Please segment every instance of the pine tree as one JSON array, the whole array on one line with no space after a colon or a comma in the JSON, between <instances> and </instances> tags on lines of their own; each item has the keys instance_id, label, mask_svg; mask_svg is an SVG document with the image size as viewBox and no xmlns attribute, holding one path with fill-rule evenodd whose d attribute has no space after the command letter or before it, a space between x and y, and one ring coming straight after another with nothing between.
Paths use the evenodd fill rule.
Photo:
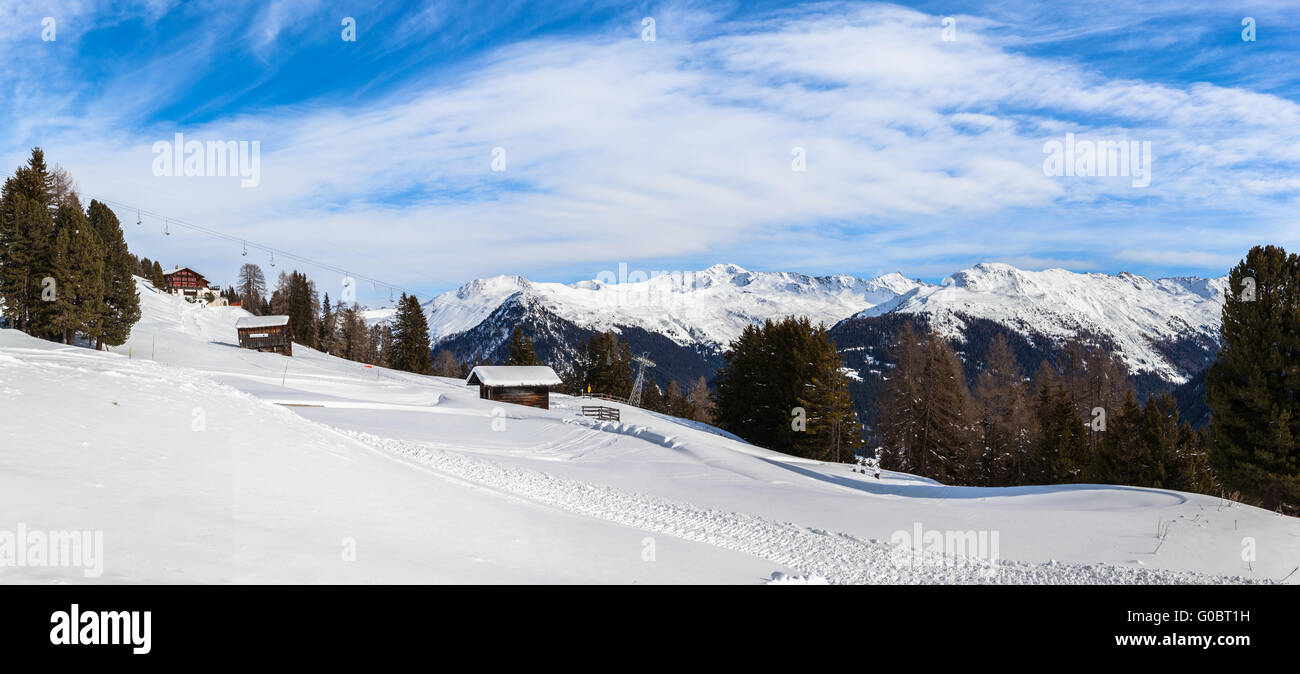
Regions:
<instances>
[{"instance_id":1,"label":"pine tree","mask_svg":"<svg viewBox=\"0 0 1300 674\"><path fill-rule=\"evenodd\" d=\"M56 259L53 193L53 179L45 164L43 151L34 147L26 166L20 167L5 182L0 194L0 298L15 327L30 334L46 336L48 325L36 325L49 317L50 310L41 297L47 290L44 278L55 278L52 272Z\"/></svg>"},{"instance_id":2,"label":"pine tree","mask_svg":"<svg viewBox=\"0 0 1300 674\"><path fill-rule=\"evenodd\" d=\"M54 221L46 206L18 190L12 178L5 183L4 195L0 202L0 301L4 306L5 315L11 319L13 327L30 334L38 334L45 326L36 327L33 322L41 322L41 317L48 314L42 300L42 290L46 287L43 278L53 278L54 250Z\"/></svg>"},{"instance_id":3,"label":"pine tree","mask_svg":"<svg viewBox=\"0 0 1300 674\"><path fill-rule=\"evenodd\" d=\"M805 318L791 318L748 326L724 354L724 364L715 380L716 424L756 445L801 456L832 457L838 448L846 459L861 442L861 427L853 413L847 392L847 379L841 370L843 362L823 326L814 326Z\"/></svg>"},{"instance_id":4,"label":"pine tree","mask_svg":"<svg viewBox=\"0 0 1300 674\"><path fill-rule=\"evenodd\" d=\"M290 319L296 341L307 347L316 348L318 329L316 325L317 315L319 311L319 302L314 283L309 280L305 274L294 270L288 276L281 290L284 310Z\"/></svg>"},{"instance_id":5,"label":"pine tree","mask_svg":"<svg viewBox=\"0 0 1300 674\"><path fill-rule=\"evenodd\" d=\"M1206 494L1215 494L1220 492L1221 484L1210 464L1205 431L1193 428L1190 424L1182 424L1180 428L1180 437L1178 445L1178 466L1176 488L1181 490Z\"/></svg>"},{"instance_id":6,"label":"pine tree","mask_svg":"<svg viewBox=\"0 0 1300 674\"><path fill-rule=\"evenodd\" d=\"M656 382L651 379L647 378L644 384L644 388L642 396L642 408L648 410L665 414L669 413L668 405L662 391Z\"/></svg>"},{"instance_id":7,"label":"pine tree","mask_svg":"<svg viewBox=\"0 0 1300 674\"><path fill-rule=\"evenodd\" d=\"M675 380L670 380L663 395L663 403L667 409L666 413L679 418L688 419L693 418L694 408L683 393L680 387Z\"/></svg>"},{"instance_id":8,"label":"pine tree","mask_svg":"<svg viewBox=\"0 0 1300 674\"><path fill-rule=\"evenodd\" d=\"M604 332L592 335L582 346L575 365L575 382L580 392L607 395L619 398L628 398L634 379L631 363L631 354L629 346L614 332Z\"/></svg>"},{"instance_id":9,"label":"pine tree","mask_svg":"<svg viewBox=\"0 0 1300 674\"><path fill-rule=\"evenodd\" d=\"M56 260L53 276L57 283L53 301L49 302L50 312L48 328L51 335L66 344L72 344L78 333L93 336L100 335L101 329L100 322L105 314L103 286L104 275L101 248L98 236L73 195L60 206L55 217L55 242Z\"/></svg>"},{"instance_id":10,"label":"pine tree","mask_svg":"<svg viewBox=\"0 0 1300 674\"><path fill-rule=\"evenodd\" d=\"M460 377L461 365L454 355L449 350L443 349L438 351L434 359L433 366L433 375L451 378L456 378Z\"/></svg>"},{"instance_id":11,"label":"pine tree","mask_svg":"<svg viewBox=\"0 0 1300 674\"><path fill-rule=\"evenodd\" d=\"M1146 475L1142 477L1140 484L1152 487L1178 489L1185 480L1179 480L1179 443L1180 439L1179 416L1176 403L1171 395L1167 392L1151 396L1144 407L1142 433L1146 455L1151 463Z\"/></svg>"},{"instance_id":12,"label":"pine tree","mask_svg":"<svg viewBox=\"0 0 1300 674\"><path fill-rule=\"evenodd\" d=\"M1096 469L1105 460L1100 456L1109 419L1118 411L1129 388L1127 369L1121 360L1100 348L1096 347L1088 352L1082 385L1075 398L1081 417L1088 421L1085 435L1087 450L1083 474L1085 478L1099 482L1105 478Z\"/></svg>"},{"instance_id":13,"label":"pine tree","mask_svg":"<svg viewBox=\"0 0 1300 674\"><path fill-rule=\"evenodd\" d=\"M162 267L159 262L155 260L153 263L151 282L156 289L165 290L166 286L166 279Z\"/></svg>"},{"instance_id":14,"label":"pine tree","mask_svg":"<svg viewBox=\"0 0 1300 674\"><path fill-rule=\"evenodd\" d=\"M381 342L383 338L383 329L380 325L376 324L371 326L366 330L367 338L366 362L375 365L382 365ZM362 319L362 325L366 324Z\"/></svg>"},{"instance_id":15,"label":"pine tree","mask_svg":"<svg viewBox=\"0 0 1300 674\"><path fill-rule=\"evenodd\" d=\"M338 312L338 320L340 324L341 352L344 358L360 362L369 362L377 358L378 349L371 344L370 331L366 326L359 307L354 303L351 307L347 307ZM412 370L426 375L431 372L431 366L427 352L422 363L415 364L422 369Z\"/></svg>"},{"instance_id":16,"label":"pine tree","mask_svg":"<svg viewBox=\"0 0 1300 674\"><path fill-rule=\"evenodd\" d=\"M879 458L881 467L890 470L909 472L919 470L913 464L914 453L912 449L918 436L918 420L917 407L924 395L921 386L921 374L924 368L924 356L923 339L912 322L908 321L894 335L890 349L895 365L885 378L886 382L881 395L880 416L877 432L880 442Z\"/></svg>"},{"instance_id":17,"label":"pine tree","mask_svg":"<svg viewBox=\"0 0 1300 674\"><path fill-rule=\"evenodd\" d=\"M1085 434L1085 423L1078 413L1077 405L1067 392L1065 384L1058 378L1048 378L1040 385L1035 413L1038 424L1037 456L1029 476L1030 483L1076 483L1082 481L1086 465L1087 441Z\"/></svg>"},{"instance_id":18,"label":"pine tree","mask_svg":"<svg viewBox=\"0 0 1300 674\"><path fill-rule=\"evenodd\" d=\"M317 348L326 354L334 354L336 349L337 327L336 316L330 303L328 293L325 294L321 303L322 307L320 318L317 324Z\"/></svg>"},{"instance_id":19,"label":"pine tree","mask_svg":"<svg viewBox=\"0 0 1300 674\"><path fill-rule=\"evenodd\" d=\"M125 242L119 220L113 211L102 203L92 200L87 214L89 222L98 236L103 252L103 313L95 346L98 350L105 344L115 346L123 344L129 336L132 326L139 320L141 313L138 294L132 274L133 260Z\"/></svg>"},{"instance_id":20,"label":"pine tree","mask_svg":"<svg viewBox=\"0 0 1300 674\"><path fill-rule=\"evenodd\" d=\"M531 338L524 335L521 328L516 325L512 333L509 344L509 354L508 365L531 366L539 364Z\"/></svg>"},{"instance_id":21,"label":"pine tree","mask_svg":"<svg viewBox=\"0 0 1300 674\"><path fill-rule=\"evenodd\" d=\"M920 336L912 325L906 324L896 338L895 355L898 362L889 375L882 401L881 435L883 443L882 465L887 468L907 471L948 483L970 479L972 471L968 466L972 443L976 440L977 426L976 415L965 384L962 364L949 343L938 335Z\"/></svg>"},{"instance_id":22,"label":"pine tree","mask_svg":"<svg viewBox=\"0 0 1300 674\"><path fill-rule=\"evenodd\" d=\"M373 326L378 328L375 335L376 364L384 367L393 368L393 348L392 331L390 326L386 324L381 326L379 325ZM468 372L463 372L457 376L463 378L468 376Z\"/></svg>"},{"instance_id":23,"label":"pine tree","mask_svg":"<svg viewBox=\"0 0 1300 674\"><path fill-rule=\"evenodd\" d=\"M38 147L32 150L27 165L16 170L13 178L13 190L42 205L49 210L51 217L53 217L58 205L55 198L55 189L54 178L45 161L43 151Z\"/></svg>"},{"instance_id":24,"label":"pine tree","mask_svg":"<svg viewBox=\"0 0 1300 674\"><path fill-rule=\"evenodd\" d=\"M1107 416L1107 427L1102 436L1099 454L1093 468L1094 480L1102 483L1141 486L1149 485L1153 472L1152 463L1143 434L1145 415L1133 391L1129 389L1118 409Z\"/></svg>"},{"instance_id":25,"label":"pine tree","mask_svg":"<svg viewBox=\"0 0 1300 674\"><path fill-rule=\"evenodd\" d=\"M977 379L974 396L975 404L978 410L980 442L976 444L980 452L974 466L980 476L979 483L997 486L1021 484L1025 478L1029 456L1033 450L1032 416L1024 373L1016 359L1005 336L999 332L991 343L985 365Z\"/></svg>"},{"instance_id":26,"label":"pine tree","mask_svg":"<svg viewBox=\"0 0 1300 674\"><path fill-rule=\"evenodd\" d=\"M793 449L796 455L823 460L841 462L853 460L857 448L862 445L861 431L848 390L848 380L842 370L843 362L834 342L830 340L823 326L818 326L809 333L799 332L802 344L799 348L800 360L810 365L805 380L796 397L796 404L806 412L806 429L795 440Z\"/></svg>"},{"instance_id":27,"label":"pine tree","mask_svg":"<svg viewBox=\"0 0 1300 674\"><path fill-rule=\"evenodd\" d=\"M1227 489L1240 491L1242 496L1267 508L1295 512L1300 506L1300 257L1275 246L1254 247L1230 273L1221 320L1220 351L1206 378L1206 402L1212 412L1207 434L1211 463Z\"/></svg>"},{"instance_id":28,"label":"pine tree","mask_svg":"<svg viewBox=\"0 0 1300 674\"><path fill-rule=\"evenodd\" d=\"M955 482L967 478L967 459L975 428L974 416L961 362L949 342L935 334L928 339L921 381L923 396L918 406L919 418L919 438L915 448L923 473L943 482Z\"/></svg>"},{"instance_id":29,"label":"pine tree","mask_svg":"<svg viewBox=\"0 0 1300 674\"><path fill-rule=\"evenodd\" d=\"M696 379L687 394L687 399L695 411L694 419L706 423L713 423L716 406L714 402L712 393L705 378L701 376ZM647 382L647 397L651 388L658 388L651 382Z\"/></svg>"},{"instance_id":30,"label":"pine tree","mask_svg":"<svg viewBox=\"0 0 1300 674\"><path fill-rule=\"evenodd\" d=\"M416 297L402 292L392 330L392 343L388 366L395 369L423 374L432 373L431 351L427 321Z\"/></svg>"},{"instance_id":31,"label":"pine tree","mask_svg":"<svg viewBox=\"0 0 1300 674\"><path fill-rule=\"evenodd\" d=\"M266 280L262 270L257 264L245 263L239 269L236 285L239 295L242 307L255 315L260 314L266 292Z\"/></svg>"},{"instance_id":32,"label":"pine tree","mask_svg":"<svg viewBox=\"0 0 1300 674\"><path fill-rule=\"evenodd\" d=\"M790 412L774 409L769 397L756 386L763 379L768 368L767 358L763 351L763 333L759 326L750 324L746 326L724 354L724 364L715 377L716 397L716 422L719 427L737 434L760 446L773 447L775 439L770 429L775 417L779 423L790 423Z\"/></svg>"}]
</instances>

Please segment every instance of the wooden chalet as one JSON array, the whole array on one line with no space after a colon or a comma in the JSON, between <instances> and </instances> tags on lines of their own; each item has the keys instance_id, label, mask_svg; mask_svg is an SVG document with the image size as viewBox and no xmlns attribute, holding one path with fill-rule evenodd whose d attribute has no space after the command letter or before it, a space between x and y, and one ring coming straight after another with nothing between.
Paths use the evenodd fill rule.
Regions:
<instances>
[{"instance_id":1,"label":"wooden chalet","mask_svg":"<svg viewBox=\"0 0 1300 674\"><path fill-rule=\"evenodd\" d=\"M266 352L280 353L292 357L292 344L293 336L289 316L271 316L256 316L239 318L236 324L239 346L243 348Z\"/></svg>"},{"instance_id":2,"label":"wooden chalet","mask_svg":"<svg viewBox=\"0 0 1300 674\"><path fill-rule=\"evenodd\" d=\"M466 381L466 385L479 385L481 399L489 400L549 409L549 397L550 387L557 386L563 382L549 366L477 366L471 372Z\"/></svg>"},{"instance_id":3,"label":"wooden chalet","mask_svg":"<svg viewBox=\"0 0 1300 674\"><path fill-rule=\"evenodd\" d=\"M170 293L188 296L196 296L202 291L209 291L209 284L205 277L190 268L177 267L172 270L163 271L166 286L165 290Z\"/></svg>"}]
</instances>

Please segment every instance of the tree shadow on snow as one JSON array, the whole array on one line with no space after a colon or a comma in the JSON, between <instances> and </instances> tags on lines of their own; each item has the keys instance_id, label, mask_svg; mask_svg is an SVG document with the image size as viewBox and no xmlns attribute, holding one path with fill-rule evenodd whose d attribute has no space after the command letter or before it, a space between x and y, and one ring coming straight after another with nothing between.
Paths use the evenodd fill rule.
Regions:
<instances>
[{"instance_id":1,"label":"tree shadow on snow","mask_svg":"<svg viewBox=\"0 0 1300 674\"><path fill-rule=\"evenodd\" d=\"M853 477L832 475L776 460L759 457L763 461L809 478L878 495L890 495L917 498L966 499L979 499L1103 490L1130 492L1165 497L1180 503L1186 502L1188 498L1178 493L1159 489L1117 485L1091 484L1065 484L1004 487L980 487L943 485L919 477L898 475L899 478L918 480L913 484L903 484L880 482L869 476L859 479Z\"/></svg>"}]
</instances>

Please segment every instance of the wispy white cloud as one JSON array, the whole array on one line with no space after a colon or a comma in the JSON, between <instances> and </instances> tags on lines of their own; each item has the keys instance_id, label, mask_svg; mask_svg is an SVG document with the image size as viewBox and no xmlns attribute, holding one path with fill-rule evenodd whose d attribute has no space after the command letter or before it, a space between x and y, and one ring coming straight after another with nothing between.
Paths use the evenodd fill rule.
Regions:
<instances>
[{"instance_id":1,"label":"wispy white cloud","mask_svg":"<svg viewBox=\"0 0 1300 674\"><path fill-rule=\"evenodd\" d=\"M140 110L160 105L166 90L140 70L120 73L98 94L82 100L88 117L25 114L24 143L38 142L74 173L87 193L133 203L416 286L437 287L495 273L592 274L621 260L723 260L826 271L898 270L915 277L949 273L955 264L994 260L1101 269L1120 264L1220 266L1265 230L1288 236L1279 224L1295 206L1300 186L1285 178L1300 162L1300 106L1277 96L1204 84L1185 86L1108 78L1079 64L1018 53L981 33L979 20L963 21L957 42L942 42L938 17L894 6L833 4L783 11L763 22L719 23L716 11L675 10L658 16L657 42L641 42L638 16L624 30L528 40L495 48L459 71L362 101L324 97L194 124L167 122L139 127ZM1135 189L1128 182L1044 176L1042 143L1067 133L1151 141L1155 160L1151 186ZM194 139L261 140L262 182L257 189L239 188L237 178L154 178L150 145L179 131ZM223 244L154 236L143 227L131 237L147 254L232 270L241 261ZM1186 232L1157 218L1135 226L1136 213L1206 210L1249 214L1244 228L1189 243ZM270 49L293 18L317 9L311 2L269 6L249 32L250 49ZM199 72L203 56L220 47L199 40L182 68ZM507 171L491 171L492 150L506 150ZM792 171L792 149L806 151L807 171ZM6 158L17 164L26 147L15 142ZM421 13L418 20L440 26L438 14ZM1142 250L1179 250L1180 254L1142 254Z\"/></svg>"}]
</instances>

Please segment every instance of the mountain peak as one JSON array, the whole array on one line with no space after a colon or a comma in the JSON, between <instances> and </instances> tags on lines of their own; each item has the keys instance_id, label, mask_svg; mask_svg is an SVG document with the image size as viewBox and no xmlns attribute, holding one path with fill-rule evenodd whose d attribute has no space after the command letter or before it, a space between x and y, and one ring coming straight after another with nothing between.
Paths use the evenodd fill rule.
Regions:
<instances>
[{"instance_id":1,"label":"mountain peak","mask_svg":"<svg viewBox=\"0 0 1300 674\"><path fill-rule=\"evenodd\" d=\"M959 271L944 279L942 285L946 287L950 286L970 288L974 290L1017 293L1023 292L1032 284L1025 272L1007 263L995 262L981 262L972 267Z\"/></svg>"},{"instance_id":2,"label":"mountain peak","mask_svg":"<svg viewBox=\"0 0 1300 674\"><path fill-rule=\"evenodd\" d=\"M723 274L733 275L750 273L747 270L735 264L729 263L718 263L711 266L704 270L704 273Z\"/></svg>"}]
</instances>

